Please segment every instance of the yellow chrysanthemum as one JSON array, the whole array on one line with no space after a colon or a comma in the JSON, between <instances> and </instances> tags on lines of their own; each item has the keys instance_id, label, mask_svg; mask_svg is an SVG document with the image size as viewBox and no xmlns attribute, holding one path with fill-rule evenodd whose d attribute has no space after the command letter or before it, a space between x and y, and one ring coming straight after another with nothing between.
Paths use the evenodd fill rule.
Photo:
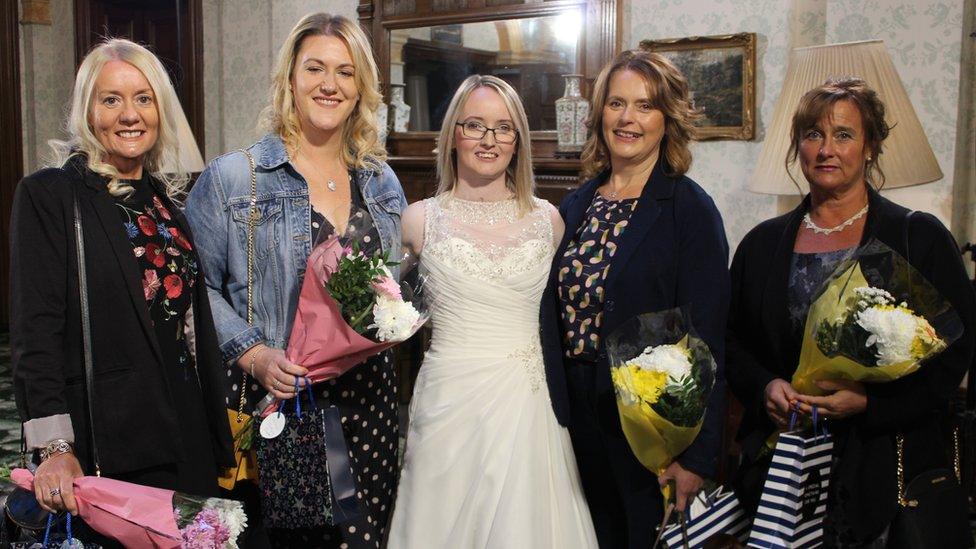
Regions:
<instances>
[{"instance_id":1,"label":"yellow chrysanthemum","mask_svg":"<svg viewBox=\"0 0 976 549\"><path fill-rule=\"evenodd\" d=\"M645 370L634 364L627 364L621 367L612 369L611 373L612 381L618 388L622 389L634 400L639 401L649 406L657 402L667 383L667 374L663 372Z\"/></svg>"}]
</instances>

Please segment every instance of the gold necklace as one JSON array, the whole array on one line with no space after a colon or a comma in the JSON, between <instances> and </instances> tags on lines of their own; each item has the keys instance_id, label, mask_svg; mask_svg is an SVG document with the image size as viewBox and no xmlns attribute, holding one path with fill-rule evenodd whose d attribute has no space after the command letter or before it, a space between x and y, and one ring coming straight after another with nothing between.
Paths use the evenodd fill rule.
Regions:
<instances>
[{"instance_id":1,"label":"gold necklace","mask_svg":"<svg viewBox=\"0 0 976 549\"><path fill-rule=\"evenodd\" d=\"M633 181L632 179L616 190L610 190L607 194L607 198L611 200L616 200L617 195L628 187Z\"/></svg>"}]
</instances>

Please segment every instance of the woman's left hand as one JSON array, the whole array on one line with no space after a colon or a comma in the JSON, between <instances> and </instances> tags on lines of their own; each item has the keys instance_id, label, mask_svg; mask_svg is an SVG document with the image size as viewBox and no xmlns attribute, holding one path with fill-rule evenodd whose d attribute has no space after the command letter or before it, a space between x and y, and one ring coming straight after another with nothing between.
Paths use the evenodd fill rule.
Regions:
<instances>
[{"instance_id":1,"label":"woman's left hand","mask_svg":"<svg viewBox=\"0 0 976 549\"><path fill-rule=\"evenodd\" d=\"M862 383L850 380L823 380L815 383L819 388L832 393L825 396L813 396L800 394L796 397L798 409L803 413L812 414L812 407L816 406L821 417L832 419L840 419L862 413L866 410L867 400L865 389Z\"/></svg>"},{"instance_id":2,"label":"woman's left hand","mask_svg":"<svg viewBox=\"0 0 976 549\"><path fill-rule=\"evenodd\" d=\"M691 501L703 485L703 479L698 475L684 468L677 461L673 461L662 474L658 476L659 483L662 488L672 479L675 481L675 496L676 510L680 511L684 511L689 501Z\"/></svg>"}]
</instances>

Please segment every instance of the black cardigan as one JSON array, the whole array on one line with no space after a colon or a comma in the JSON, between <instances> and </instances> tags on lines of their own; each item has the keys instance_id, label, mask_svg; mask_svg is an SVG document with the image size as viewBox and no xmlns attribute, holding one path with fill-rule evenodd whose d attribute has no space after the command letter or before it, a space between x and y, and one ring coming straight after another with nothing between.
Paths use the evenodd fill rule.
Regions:
<instances>
[{"instance_id":1,"label":"black cardigan","mask_svg":"<svg viewBox=\"0 0 976 549\"><path fill-rule=\"evenodd\" d=\"M11 223L11 336L15 397L22 421L69 413L75 436L75 452L86 473L92 473L82 343L76 245L73 221L73 197L77 193L83 225L92 333L94 373L94 426L102 472L108 476L178 461L184 453L177 416L163 368L174 365L164 365L146 304L138 267L104 178L87 169L84 156L75 155L61 168L43 169L23 179L16 188ZM197 274L192 296L197 371L202 388L210 431L213 435L214 453L219 466L234 466L232 443L221 388L222 366L202 272ZM151 179L179 230L193 238L185 218L167 198L159 182Z\"/></svg>"},{"instance_id":2,"label":"black cardigan","mask_svg":"<svg viewBox=\"0 0 976 549\"><path fill-rule=\"evenodd\" d=\"M603 340L621 324L639 314L686 306L690 311L693 327L709 347L717 363L716 379L700 435L677 460L686 468L706 477L713 476L717 467L725 407L724 350L724 329L729 301L728 246L721 217L712 200L700 186L688 177L667 177L663 160L654 167L619 243L618 251L612 258L604 289L604 314L600 334ZM547 287L542 300L540 325L547 378L553 408L561 424L566 425L571 421L563 362L562 333L557 292L559 260L585 220L585 215L597 189L610 176L608 171L586 183L564 199L559 211L567 224L564 235L555 255ZM598 366L601 370L598 407L601 423L612 432L621 432L605 350L600 351Z\"/></svg>"},{"instance_id":3,"label":"black cardigan","mask_svg":"<svg viewBox=\"0 0 976 549\"><path fill-rule=\"evenodd\" d=\"M939 429L939 418L973 358L976 299L961 260L960 252L949 231L932 215L920 212L913 214L907 230L908 252L906 256L906 227L908 210L869 190L869 209L861 245L874 237L904 256L952 304L963 322L964 334L942 354L924 364L919 371L894 382L866 385L868 401L865 413L832 424L839 461L832 476L848 525L862 540L875 536L890 522L896 510L896 496L894 436L899 431L905 435L906 480L924 469L946 466L945 445ZM727 377L731 388L746 410L738 434L746 459L755 459L764 441L775 430L764 409L764 388L775 377L790 380L797 365L801 344L793 332L787 309L787 288L795 238L803 216L809 207L809 195L801 205L788 214L763 222L748 233L739 246L732 262L732 295L726 346Z\"/></svg>"}]
</instances>

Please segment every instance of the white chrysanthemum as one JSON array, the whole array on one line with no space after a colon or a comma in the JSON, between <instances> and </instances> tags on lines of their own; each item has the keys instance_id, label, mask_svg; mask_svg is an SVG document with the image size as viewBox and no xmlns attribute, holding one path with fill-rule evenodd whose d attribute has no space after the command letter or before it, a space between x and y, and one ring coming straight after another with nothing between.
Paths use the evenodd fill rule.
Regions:
<instances>
[{"instance_id":1,"label":"white chrysanthemum","mask_svg":"<svg viewBox=\"0 0 976 549\"><path fill-rule=\"evenodd\" d=\"M247 517L241 502L219 498L207 498L203 506L217 511L221 521L228 529L231 537L225 545L225 549L238 549L237 539L247 526Z\"/></svg>"},{"instance_id":2,"label":"white chrysanthemum","mask_svg":"<svg viewBox=\"0 0 976 549\"><path fill-rule=\"evenodd\" d=\"M648 347L638 356L628 362L636 365L642 369L667 373L670 381L679 382L691 374L692 366L688 350L678 345L660 345L655 347Z\"/></svg>"},{"instance_id":3,"label":"white chrysanthemum","mask_svg":"<svg viewBox=\"0 0 976 549\"><path fill-rule=\"evenodd\" d=\"M410 335L411 331L420 318L420 314L412 304L401 300L391 299L382 295L377 295L376 302L373 308L374 323L368 328L376 328L378 341L400 341L405 339Z\"/></svg>"},{"instance_id":4,"label":"white chrysanthemum","mask_svg":"<svg viewBox=\"0 0 976 549\"><path fill-rule=\"evenodd\" d=\"M866 342L866 346L876 345L876 354L879 366L894 364L912 359L911 348L916 335L918 318L905 309L890 307L871 307L857 314L857 324L871 334Z\"/></svg>"},{"instance_id":5,"label":"white chrysanthemum","mask_svg":"<svg viewBox=\"0 0 976 549\"><path fill-rule=\"evenodd\" d=\"M868 287L860 287L853 289L859 300L869 305L881 305L893 303L895 301L893 296L888 292L881 288L866 286Z\"/></svg>"}]
</instances>

